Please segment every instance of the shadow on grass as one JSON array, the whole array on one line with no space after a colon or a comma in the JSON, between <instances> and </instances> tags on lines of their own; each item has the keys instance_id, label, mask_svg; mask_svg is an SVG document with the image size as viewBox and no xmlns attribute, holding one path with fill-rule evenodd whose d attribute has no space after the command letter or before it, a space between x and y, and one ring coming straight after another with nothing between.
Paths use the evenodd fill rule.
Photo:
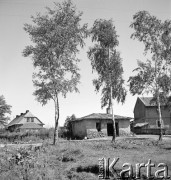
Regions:
<instances>
[{"instance_id":1,"label":"shadow on grass","mask_svg":"<svg viewBox=\"0 0 171 180\"><path fill-rule=\"evenodd\" d=\"M144 138L132 137L127 137L126 140L148 140L150 138Z\"/></svg>"},{"instance_id":2,"label":"shadow on grass","mask_svg":"<svg viewBox=\"0 0 171 180\"><path fill-rule=\"evenodd\" d=\"M61 152L63 152L62 161L63 162L67 162L71 161L76 162L77 159L79 159L84 156L81 150L79 149L71 149L69 150L65 149Z\"/></svg>"},{"instance_id":3,"label":"shadow on grass","mask_svg":"<svg viewBox=\"0 0 171 180\"><path fill-rule=\"evenodd\" d=\"M88 166L84 166L86 167L80 166L78 166L76 170L78 172L84 172L93 173L97 175L99 174L99 166L97 165L90 165Z\"/></svg>"},{"instance_id":4,"label":"shadow on grass","mask_svg":"<svg viewBox=\"0 0 171 180\"><path fill-rule=\"evenodd\" d=\"M74 162L76 161L73 157L63 156L62 161L63 162L75 161Z\"/></svg>"}]
</instances>

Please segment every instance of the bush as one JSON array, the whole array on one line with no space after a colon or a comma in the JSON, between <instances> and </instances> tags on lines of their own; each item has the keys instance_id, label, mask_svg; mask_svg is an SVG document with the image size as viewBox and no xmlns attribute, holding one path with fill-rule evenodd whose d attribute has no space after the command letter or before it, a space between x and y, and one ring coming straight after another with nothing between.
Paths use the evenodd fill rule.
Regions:
<instances>
[{"instance_id":1,"label":"bush","mask_svg":"<svg viewBox=\"0 0 171 180\"><path fill-rule=\"evenodd\" d=\"M39 138L44 140L45 139L53 138L52 137L52 131L53 133L52 128L49 129L42 129L36 133L36 134Z\"/></svg>"},{"instance_id":2,"label":"bush","mask_svg":"<svg viewBox=\"0 0 171 180\"><path fill-rule=\"evenodd\" d=\"M2 134L1 132L0 137L0 139L4 141L14 142L17 141L27 141L31 140L33 141L41 139L43 140L51 138L51 129L43 129L39 131L25 132L27 131L19 132L5 132Z\"/></svg>"},{"instance_id":3,"label":"bush","mask_svg":"<svg viewBox=\"0 0 171 180\"><path fill-rule=\"evenodd\" d=\"M59 128L58 131L58 137L63 138L68 138L68 132L66 128Z\"/></svg>"},{"instance_id":4,"label":"bush","mask_svg":"<svg viewBox=\"0 0 171 180\"><path fill-rule=\"evenodd\" d=\"M29 135L31 136L27 136L23 138L22 139L23 142L32 142L30 141L35 142L40 140L40 138L33 135Z\"/></svg>"}]
</instances>

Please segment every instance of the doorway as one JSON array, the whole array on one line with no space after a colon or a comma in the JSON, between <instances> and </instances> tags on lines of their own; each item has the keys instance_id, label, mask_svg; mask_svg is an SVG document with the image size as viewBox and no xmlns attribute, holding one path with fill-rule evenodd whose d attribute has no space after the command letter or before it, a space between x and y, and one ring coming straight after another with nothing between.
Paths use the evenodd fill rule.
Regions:
<instances>
[{"instance_id":1,"label":"doorway","mask_svg":"<svg viewBox=\"0 0 171 180\"><path fill-rule=\"evenodd\" d=\"M113 136L113 124L111 123L107 123L107 135L109 136ZM119 136L119 126L118 122L115 123L116 131L116 136Z\"/></svg>"}]
</instances>

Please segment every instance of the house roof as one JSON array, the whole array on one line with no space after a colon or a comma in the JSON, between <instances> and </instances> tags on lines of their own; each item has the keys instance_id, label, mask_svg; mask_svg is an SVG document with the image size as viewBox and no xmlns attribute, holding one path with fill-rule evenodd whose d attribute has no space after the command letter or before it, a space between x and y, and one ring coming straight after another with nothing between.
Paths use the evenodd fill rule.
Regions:
<instances>
[{"instance_id":1,"label":"house roof","mask_svg":"<svg viewBox=\"0 0 171 180\"><path fill-rule=\"evenodd\" d=\"M25 115L24 117L35 117L29 110Z\"/></svg>"},{"instance_id":2,"label":"house roof","mask_svg":"<svg viewBox=\"0 0 171 180\"><path fill-rule=\"evenodd\" d=\"M21 113L21 114L16 116L7 126L7 127L17 124L22 124L20 123L23 118L32 117L34 117L38 119L41 125L42 123L44 125L41 121L28 110L27 109L25 113Z\"/></svg>"},{"instance_id":3,"label":"house roof","mask_svg":"<svg viewBox=\"0 0 171 180\"><path fill-rule=\"evenodd\" d=\"M43 127L36 123L32 122L28 123L26 123L21 126L20 129L42 129Z\"/></svg>"},{"instance_id":4,"label":"house roof","mask_svg":"<svg viewBox=\"0 0 171 180\"><path fill-rule=\"evenodd\" d=\"M20 124L20 122L24 117L24 115L17 115L16 118L15 118L7 125L8 127L16 124Z\"/></svg>"},{"instance_id":5,"label":"house roof","mask_svg":"<svg viewBox=\"0 0 171 180\"><path fill-rule=\"evenodd\" d=\"M143 103L145 106L157 106L155 102L151 102L151 99L152 101L153 97L139 97L139 98Z\"/></svg>"},{"instance_id":6,"label":"house roof","mask_svg":"<svg viewBox=\"0 0 171 180\"><path fill-rule=\"evenodd\" d=\"M136 123L134 127L142 127L148 125L148 123L137 123L137 125Z\"/></svg>"},{"instance_id":7,"label":"house roof","mask_svg":"<svg viewBox=\"0 0 171 180\"><path fill-rule=\"evenodd\" d=\"M103 120L104 118L104 120L108 119L112 119L112 114L98 113L92 113L92 114L79 118L72 120L70 121L77 121L89 119L99 119ZM124 116L116 115L114 115L115 119L118 120L128 119L129 120L134 118Z\"/></svg>"}]
</instances>

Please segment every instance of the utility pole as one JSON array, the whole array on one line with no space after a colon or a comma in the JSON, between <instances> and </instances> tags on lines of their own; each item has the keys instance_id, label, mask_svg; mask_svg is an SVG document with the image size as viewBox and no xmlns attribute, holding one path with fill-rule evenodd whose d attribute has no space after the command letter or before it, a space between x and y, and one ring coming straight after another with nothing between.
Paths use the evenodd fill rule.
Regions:
<instances>
[{"instance_id":1,"label":"utility pole","mask_svg":"<svg viewBox=\"0 0 171 180\"><path fill-rule=\"evenodd\" d=\"M110 107L112 110L112 114L113 128L113 133L112 142L115 142L116 135L116 131L115 120L114 114L113 103L114 105L113 100L113 95L112 80L112 71L113 70L109 71L110 86L110 106L112 107ZM110 48L108 48L108 52L109 64L109 68L110 66Z\"/></svg>"}]
</instances>

